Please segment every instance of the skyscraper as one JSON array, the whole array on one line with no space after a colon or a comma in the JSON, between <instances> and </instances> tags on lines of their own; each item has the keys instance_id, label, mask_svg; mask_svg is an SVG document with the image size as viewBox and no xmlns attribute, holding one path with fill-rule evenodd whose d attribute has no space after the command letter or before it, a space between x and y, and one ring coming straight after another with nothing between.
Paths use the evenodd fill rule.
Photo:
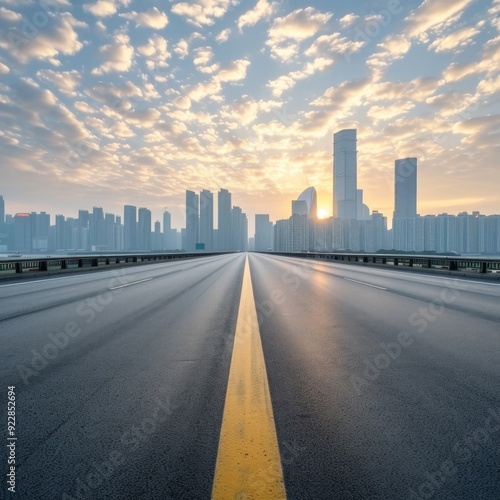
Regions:
<instances>
[{"instance_id":1,"label":"skyscraper","mask_svg":"<svg viewBox=\"0 0 500 500\"><path fill-rule=\"evenodd\" d=\"M124 250L137 250L137 210L135 206L125 205L124 208Z\"/></svg>"},{"instance_id":2,"label":"skyscraper","mask_svg":"<svg viewBox=\"0 0 500 500\"><path fill-rule=\"evenodd\" d=\"M0 195L0 224L3 224L5 220L5 204L4 199L2 195Z\"/></svg>"},{"instance_id":3,"label":"skyscraper","mask_svg":"<svg viewBox=\"0 0 500 500\"><path fill-rule=\"evenodd\" d=\"M307 208L307 212L308 218L313 220L317 219L317 193L314 187L309 187L303 191L299 196L297 200L302 200L306 202Z\"/></svg>"},{"instance_id":4,"label":"skyscraper","mask_svg":"<svg viewBox=\"0 0 500 500\"><path fill-rule=\"evenodd\" d=\"M17 213L14 217L14 250L22 252L32 252L32 232L31 215L28 213Z\"/></svg>"},{"instance_id":5,"label":"skyscraper","mask_svg":"<svg viewBox=\"0 0 500 500\"><path fill-rule=\"evenodd\" d=\"M185 250L192 253L196 248L196 243L198 242L199 234L199 198L197 194L190 190L186 190L186 237Z\"/></svg>"},{"instance_id":6,"label":"skyscraper","mask_svg":"<svg viewBox=\"0 0 500 500\"><path fill-rule=\"evenodd\" d=\"M417 214L417 158L412 157L408 158L395 160L395 194L394 217L415 217Z\"/></svg>"},{"instance_id":7,"label":"skyscraper","mask_svg":"<svg viewBox=\"0 0 500 500\"><path fill-rule=\"evenodd\" d=\"M149 209L141 207L138 211L138 219L137 232L138 248L142 250L151 250L152 247L151 242L151 212Z\"/></svg>"},{"instance_id":8,"label":"skyscraper","mask_svg":"<svg viewBox=\"0 0 500 500\"><path fill-rule=\"evenodd\" d=\"M213 250L213 194L207 190L200 191L200 212L199 241L205 244L205 250L209 251Z\"/></svg>"},{"instance_id":9,"label":"skyscraper","mask_svg":"<svg viewBox=\"0 0 500 500\"><path fill-rule=\"evenodd\" d=\"M225 189L221 189L218 193L218 251L230 251L232 246L231 229L231 193Z\"/></svg>"},{"instance_id":10,"label":"skyscraper","mask_svg":"<svg viewBox=\"0 0 500 500\"><path fill-rule=\"evenodd\" d=\"M272 249L272 237L273 225L269 218L269 214L255 214L255 251L267 251Z\"/></svg>"},{"instance_id":11,"label":"skyscraper","mask_svg":"<svg viewBox=\"0 0 500 500\"><path fill-rule=\"evenodd\" d=\"M357 143L356 129L345 129L334 134L333 189L334 196L333 205L333 216L344 220L357 219L357 160L356 141Z\"/></svg>"}]
</instances>

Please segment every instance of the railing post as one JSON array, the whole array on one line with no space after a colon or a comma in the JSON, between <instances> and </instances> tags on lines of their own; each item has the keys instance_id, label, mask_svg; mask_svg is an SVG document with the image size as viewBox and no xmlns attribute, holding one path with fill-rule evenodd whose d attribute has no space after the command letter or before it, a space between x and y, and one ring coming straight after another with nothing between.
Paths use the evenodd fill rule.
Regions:
<instances>
[{"instance_id":1,"label":"railing post","mask_svg":"<svg viewBox=\"0 0 500 500\"><path fill-rule=\"evenodd\" d=\"M92 258L91 265L93 267L98 267L98 260L99 259L95 258L93 260Z\"/></svg>"},{"instance_id":2,"label":"railing post","mask_svg":"<svg viewBox=\"0 0 500 500\"><path fill-rule=\"evenodd\" d=\"M427 261L427 268L432 268L432 261L433 260L429 259Z\"/></svg>"},{"instance_id":3,"label":"railing post","mask_svg":"<svg viewBox=\"0 0 500 500\"><path fill-rule=\"evenodd\" d=\"M48 269L48 262L46 261L39 261L39 271L47 271Z\"/></svg>"},{"instance_id":4,"label":"railing post","mask_svg":"<svg viewBox=\"0 0 500 500\"><path fill-rule=\"evenodd\" d=\"M394 258L394 266L398 266L399 264L399 260L398 258Z\"/></svg>"},{"instance_id":5,"label":"railing post","mask_svg":"<svg viewBox=\"0 0 500 500\"><path fill-rule=\"evenodd\" d=\"M409 261L409 267L413 267L414 263L414 259L410 258Z\"/></svg>"},{"instance_id":6,"label":"railing post","mask_svg":"<svg viewBox=\"0 0 500 500\"><path fill-rule=\"evenodd\" d=\"M487 262L481 262L481 266L480 271L482 273L487 273Z\"/></svg>"},{"instance_id":7,"label":"railing post","mask_svg":"<svg viewBox=\"0 0 500 500\"><path fill-rule=\"evenodd\" d=\"M23 272L22 267L22 263L20 262L16 262L15 265L15 272L17 273L21 273Z\"/></svg>"},{"instance_id":8,"label":"railing post","mask_svg":"<svg viewBox=\"0 0 500 500\"><path fill-rule=\"evenodd\" d=\"M61 259L61 269L67 269L67 260L63 259L62 261Z\"/></svg>"}]
</instances>

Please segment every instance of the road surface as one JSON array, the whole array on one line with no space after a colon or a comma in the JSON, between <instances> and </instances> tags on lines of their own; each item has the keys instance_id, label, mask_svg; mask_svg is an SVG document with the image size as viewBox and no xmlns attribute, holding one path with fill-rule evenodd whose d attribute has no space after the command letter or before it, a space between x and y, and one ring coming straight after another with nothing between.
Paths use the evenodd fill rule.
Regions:
<instances>
[{"instance_id":1,"label":"road surface","mask_svg":"<svg viewBox=\"0 0 500 500\"><path fill-rule=\"evenodd\" d=\"M279 452L280 467L287 499L497 499L500 495L500 284L249 253L248 261L271 405L269 409ZM15 485L19 499L97 498L138 499L209 499L212 494L225 405L229 397L231 358L239 343L237 325L247 256L241 253L52 278L0 283L0 333L2 397L2 422L7 422L7 388L15 385ZM252 471L253 480L263 485L259 498L265 499L267 482L272 482L269 464ZM6 476L9 449L4 446L2 495L8 496ZM8 436L6 423L2 428L4 444ZM239 500L252 498L242 491Z\"/></svg>"}]
</instances>

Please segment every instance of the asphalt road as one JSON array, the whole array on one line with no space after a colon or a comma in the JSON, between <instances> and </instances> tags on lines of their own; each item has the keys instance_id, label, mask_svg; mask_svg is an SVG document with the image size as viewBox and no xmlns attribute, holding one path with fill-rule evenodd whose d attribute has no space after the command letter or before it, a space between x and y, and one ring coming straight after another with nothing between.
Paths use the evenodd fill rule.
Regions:
<instances>
[{"instance_id":1,"label":"asphalt road","mask_svg":"<svg viewBox=\"0 0 500 500\"><path fill-rule=\"evenodd\" d=\"M255 254L250 254L250 268L286 489L288 499L496 499L500 497L500 283L480 282ZM0 284L1 420L6 423L7 387L16 386L16 492L19 499L209 499L211 494L245 261L243 253L109 271ZM1 496L9 494L5 480L7 449L3 443ZM6 427L3 423L2 440L6 444Z\"/></svg>"}]
</instances>

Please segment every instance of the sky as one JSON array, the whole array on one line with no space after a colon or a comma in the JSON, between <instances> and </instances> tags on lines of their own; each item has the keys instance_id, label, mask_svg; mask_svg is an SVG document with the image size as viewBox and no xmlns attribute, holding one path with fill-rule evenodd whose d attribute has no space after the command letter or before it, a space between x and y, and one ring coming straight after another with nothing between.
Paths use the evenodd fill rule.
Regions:
<instances>
[{"instance_id":1,"label":"sky","mask_svg":"<svg viewBox=\"0 0 500 500\"><path fill-rule=\"evenodd\" d=\"M41 211L75 217L78 210L101 206L107 212L123 215L123 204L148 207L159 221L165 207L172 213L173 226L179 228L185 225L185 191L230 189L233 203L247 212L252 235L254 213L269 213L273 221L291 216L291 203L307 186L315 186L322 215L332 214L332 133L348 127L358 129L358 183L371 210L379 210L391 219L394 201L394 160L410 156L418 157L418 211L422 214L479 210L486 214L500 213L500 0L431 0L315 1L221 0L171 1L107 0L69 2L65 0L0 0L0 192L5 198L6 212Z\"/></svg>"}]
</instances>

